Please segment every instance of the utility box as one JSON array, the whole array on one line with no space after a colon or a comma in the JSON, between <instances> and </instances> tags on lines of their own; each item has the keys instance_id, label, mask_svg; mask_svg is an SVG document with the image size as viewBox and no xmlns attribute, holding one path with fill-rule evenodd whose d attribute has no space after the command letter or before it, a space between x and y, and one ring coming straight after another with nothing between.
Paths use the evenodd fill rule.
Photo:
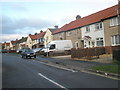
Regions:
<instances>
[{"instance_id":1,"label":"utility box","mask_svg":"<svg viewBox=\"0 0 120 90\"><path fill-rule=\"evenodd\" d=\"M117 60L120 61L120 49L116 50L113 50L113 60Z\"/></svg>"}]
</instances>

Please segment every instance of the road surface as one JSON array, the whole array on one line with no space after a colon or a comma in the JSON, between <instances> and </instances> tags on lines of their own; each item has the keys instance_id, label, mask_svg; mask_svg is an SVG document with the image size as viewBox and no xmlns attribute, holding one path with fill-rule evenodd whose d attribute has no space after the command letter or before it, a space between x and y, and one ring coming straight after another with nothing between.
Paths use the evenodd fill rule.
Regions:
<instances>
[{"instance_id":1,"label":"road surface","mask_svg":"<svg viewBox=\"0 0 120 90\"><path fill-rule=\"evenodd\" d=\"M2 88L62 88L68 90L69 90L72 88L118 88L118 80L114 80L109 78L99 76L86 73L82 72L80 72L63 68L59 68L52 66L49 65L41 62L43 60L39 61L36 59L22 59L19 55L13 54L3 54L2 57Z\"/></svg>"}]
</instances>

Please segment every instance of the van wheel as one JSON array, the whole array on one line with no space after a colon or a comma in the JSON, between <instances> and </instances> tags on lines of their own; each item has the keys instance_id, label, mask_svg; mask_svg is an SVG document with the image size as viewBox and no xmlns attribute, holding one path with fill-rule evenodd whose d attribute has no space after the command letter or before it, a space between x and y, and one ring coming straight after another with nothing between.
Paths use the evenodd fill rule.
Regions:
<instances>
[{"instance_id":1,"label":"van wheel","mask_svg":"<svg viewBox=\"0 0 120 90\"><path fill-rule=\"evenodd\" d=\"M27 59L27 56L24 56L24 59Z\"/></svg>"},{"instance_id":2,"label":"van wheel","mask_svg":"<svg viewBox=\"0 0 120 90\"><path fill-rule=\"evenodd\" d=\"M33 57L36 58L36 55Z\"/></svg>"}]
</instances>

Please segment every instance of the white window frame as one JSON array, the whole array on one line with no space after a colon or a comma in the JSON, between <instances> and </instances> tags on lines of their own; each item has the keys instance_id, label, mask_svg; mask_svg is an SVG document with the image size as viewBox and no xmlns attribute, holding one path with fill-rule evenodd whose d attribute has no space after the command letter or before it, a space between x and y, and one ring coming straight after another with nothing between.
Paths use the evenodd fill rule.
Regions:
<instances>
[{"instance_id":1,"label":"white window frame","mask_svg":"<svg viewBox=\"0 0 120 90\"><path fill-rule=\"evenodd\" d=\"M103 29L103 25L102 22L98 22L100 23L96 23L95 26L96 30L102 30Z\"/></svg>"},{"instance_id":2,"label":"white window frame","mask_svg":"<svg viewBox=\"0 0 120 90\"><path fill-rule=\"evenodd\" d=\"M120 35L113 35L111 38L111 40L112 46L119 45L120 45Z\"/></svg>"},{"instance_id":3,"label":"white window frame","mask_svg":"<svg viewBox=\"0 0 120 90\"><path fill-rule=\"evenodd\" d=\"M90 26L86 26L85 29L86 27L86 33L90 32Z\"/></svg>"},{"instance_id":4,"label":"white window frame","mask_svg":"<svg viewBox=\"0 0 120 90\"><path fill-rule=\"evenodd\" d=\"M120 16L112 18L110 20L110 26L113 26L120 25Z\"/></svg>"},{"instance_id":5,"label":"white window frame","mask_svg":"<svg viewBox=\"0 0 120 90\"><path fill-rule=\"evenodd\" d=\"M104 44L103 37L100 37L96 38L96 46L103 46ZM102 45L98 45L98 42L103 42L103 44Z\"/></svg>"},{"instance_id":6,"label":"white window frame","mask_svg":"<svg viewBox=\"0 0 120 90\"><path fill-rule=\"evenodd\" d=\"M67 32L67 36L71 36L72 33L71 32Z\"/></svg>"}]
</instances>

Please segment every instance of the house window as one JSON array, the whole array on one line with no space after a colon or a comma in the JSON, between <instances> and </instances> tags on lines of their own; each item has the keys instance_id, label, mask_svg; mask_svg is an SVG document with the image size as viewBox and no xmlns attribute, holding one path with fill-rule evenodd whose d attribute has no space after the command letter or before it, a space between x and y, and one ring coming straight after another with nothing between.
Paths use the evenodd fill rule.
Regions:
<instances>
[{"instance_id":1,"label":"house window","mask_svg":"<svg viewBox=\"0 0 120 90\"><path fill-rule=\"evenodd\" d=\"M111 19L110 20L110 26L115 26L120 24L120 17L115 17Z\"/></svg>"},{"instance_id":2,"label":"house window","mask_svg":"<svg viewBox=\"0 0 120 90\"><path fill-rule=\"evenodd\" d=\"M112 45L120 45L120 35L115 35L113 36L112 37Z\"/></svg>"},{"instance_id":3,"label":"house window","mask_svg":"<svg viewBox=\"0 0 120 90\"><path fill-rule=\"evenodd\" d=\"M62 38L62 34L61 33L57 34L59 35L59 39L62 40L64 40Z\"/></svg>"},{"instance_id":4,"label":"house window","mask_svg":"<svg viewBox=\"0 0 120 90\"><path fill-rule=\"evenodd\" d=\"M39 43L44 41L43 37L42 39L41 37L39 40Z\"/></svg>"},{"instance_id":5,"label":"house window","mask_svg":"<svg viewBox=\"0 0 120 90\"><path fill-rule=\"evenodd\" d=\"M90 32L90 26L86 26L86 32Z\"/></svg>"},{"instance_id":6,"label":"house window","mask_svg":"<svg viewBox=\"0 0 120 90\"><path fill-rule=\"evenodd\" d=\"M71 34L73 33L69 32L68 31L67 36L71 36Z\"/></svg>"},{"instance_id":7,"label":"house window","mask_svg":"<svg viewBox=\"0 0 120 90\"><path fill-rule=\"evenodd\" d=\"M102 22L95 24L96 30L102 30L103 26L102 27Z\"/></svg>"},{"instance_id":8,"label":"house window","mask_svg":"<svg viewBox=\"0 0 120 90\"><path fill-rule=\"evenodd\" d=\"M96 38L96 45L99 46L103 46L103 38Z\"/></svg>"},{"instance_id":9,"label":"house window","mask_svg":"<svg viewBox=\"0 0 120 90\"><path fill-rule=\"evenodd\" d=\"M45 39L41 38L41 42L45 41L43 40Z\"/></svg>"}]
</instances>

